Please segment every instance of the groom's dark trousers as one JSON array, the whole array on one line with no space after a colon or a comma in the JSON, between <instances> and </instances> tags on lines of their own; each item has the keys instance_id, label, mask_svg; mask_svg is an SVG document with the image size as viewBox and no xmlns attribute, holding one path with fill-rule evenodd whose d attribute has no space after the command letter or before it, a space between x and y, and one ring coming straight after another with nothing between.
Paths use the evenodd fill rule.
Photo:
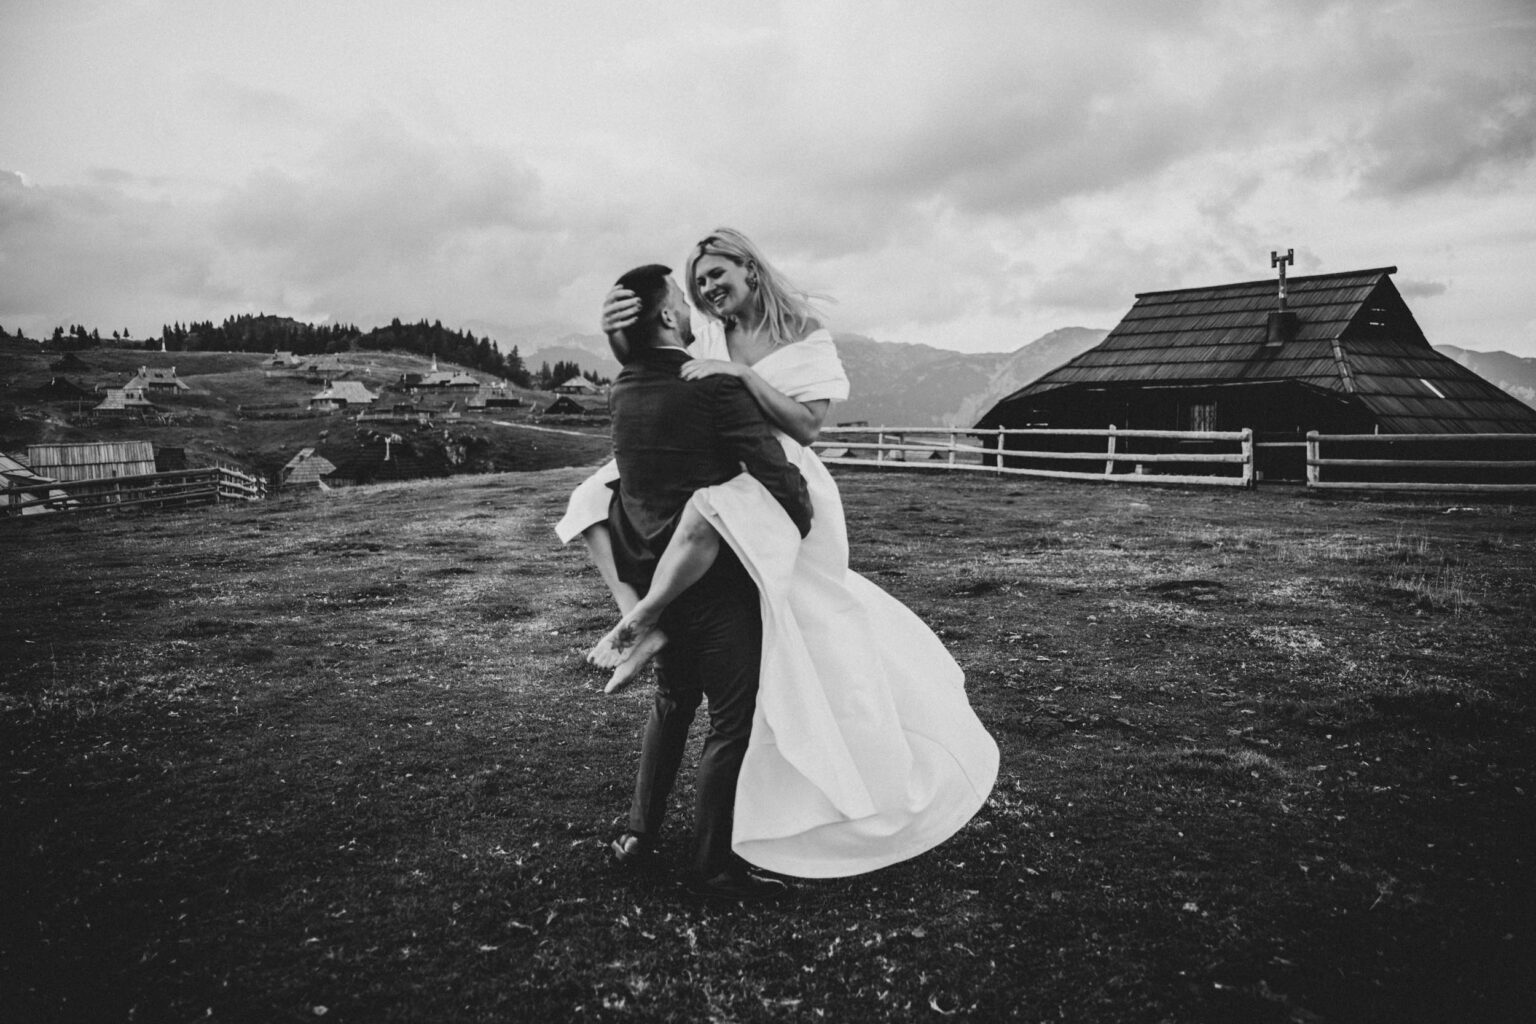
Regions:
<instances>
[{"instance_id":1,"label":"groom's dark trousers","mask_svg":"<svg viewBox=\"0 0 1536 1024\"><path fill-rule=\"evenodd\" d=\"M773 495L804 536L810 528L811 510L804 480L792 465L740 380L722 374L687 383L678 376L679 367L691 357L680 350L644 351L622 371L609 396L620 481L610 507L609 524L619 576L643 593L693 491L727 481L746 469ZM694 866L705 878L728 869L736 782L749 740L759 679L761 624L756 587L729 547L723 543L715 563L702 579L672 602L660 622L670 641L658 658L658 688L644 735L628 829L653 838L659 831L685 748L689 727L701 702L707 699L710 725L697 773Z\"/></svg>"}]
</instances>

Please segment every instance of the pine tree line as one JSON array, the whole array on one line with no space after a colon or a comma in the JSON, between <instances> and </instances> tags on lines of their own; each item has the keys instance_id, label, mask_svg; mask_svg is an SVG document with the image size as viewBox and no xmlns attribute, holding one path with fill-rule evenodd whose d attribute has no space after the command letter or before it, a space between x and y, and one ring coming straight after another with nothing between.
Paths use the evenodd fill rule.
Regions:
<instances>
[{"instance_id":1,"label":"pine tree line","mask_svg":"<svg viewBox=\"0 0 1536 1024\"><path fill-rule=\"evenodd\" d=\"M284 351L303 356L359 351L402 351L441 359L505 379L521 387L547 389L579 376L601 386L610 381L593 371L583 371L575 361L544 362L536 372L529 371L516 346L504 353L489 338L445 328L440 321L404 323L397 317L388 325L365 333L352 324L311 325L282 316L240 314L215 325L211 320L164 324L158 338L144 339L144 347L160 347L168 351L237 351L270 353ZM47 347L57 351L85 349L104 343L98 330L74 325L55 327ZM112 332L113 341L132 340L126 329ZM22 341L25 336L19 329L13 337Z\"/></svg>"},{"instance_id":2,"label":"pine tree line","mask_svg":"<svg viewBox=\"0 0 1536 1024\"><path fill-rule=\"evenodd\" d=\"M516 347L503 354L488 337L476 338L473 332L455 331L444 327L440 321L404 323L397 317L387 326L364 333L352 324L313 325L278 316L244 314L227 318L218 326L209 321L165 325L160 336L167 351L242 351L265 352L287 351L300 356L357 351L403 351L425 356L433 356L505 379L525 388L534 384Z\"/></svg>"}]
</instances>

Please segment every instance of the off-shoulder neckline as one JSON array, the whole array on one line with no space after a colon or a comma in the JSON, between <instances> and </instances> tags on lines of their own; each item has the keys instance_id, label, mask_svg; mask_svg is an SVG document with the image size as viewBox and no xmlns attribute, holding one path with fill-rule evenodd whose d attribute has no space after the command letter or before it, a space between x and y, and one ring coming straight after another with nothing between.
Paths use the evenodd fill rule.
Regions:
<instances>
[{"instance_id":1,"label":"off-shoulder neckline","mask_svg":"<svg viewBox=\"0 0 1536 1024\"><path fill-rule=\"evenodd\" d=\"M819 327L803 337L786 345L779 346L771 350L749 366L755 366L781 352L802 344L808 343L814 340L831 340L830 331L824 327ZM825 339L819 338L818 335L826 335Z\"/></svg>"}]
</instances>

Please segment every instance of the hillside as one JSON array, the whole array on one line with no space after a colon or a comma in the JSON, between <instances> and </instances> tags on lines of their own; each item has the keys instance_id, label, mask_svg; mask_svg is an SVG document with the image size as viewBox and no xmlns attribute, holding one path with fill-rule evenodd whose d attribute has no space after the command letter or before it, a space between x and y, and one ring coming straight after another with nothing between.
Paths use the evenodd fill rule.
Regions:
<instances>
[{"instance_id":1,"label":"hillside","mask_svg":"<svg viewBox=\"0 0 1536 1024\"><path fill-rule=\"evenodd\" d=\"M1482 352L1462 349L1455 346L1441 345L1434 346L1437 351L1451 358L1527 404L1536 407L1536 358L1521 357L1502 351Z\"/></svg>"},{"instance_id":2,"label":"hillside","mask_svg":"<svg viewBox=\"0 0 1536 1024\"><path fill-rule=\"evenodd\" d=\"M565 434L533 429L525 413L465 414L446 397L433 400L439 411L461 413L427 427L359 427L345 416L306 413L305 406L322 385L318 380L264 374L267 354L240 352L152 352L107 346L66 354L39 351L36 343L0 338L0 451L23 451L27 444L50 441L149 440L158 448L184 448L192 465L228 460L272 476L304 447L314 448L336 466L365 466L358 479L387 479L471 471L517 470L598 463L610 446L602 427L577 427ZM1103 340L1105 331L1074 327L1056 330L1010 353L959 353L924 345L888 343L853 334L838 335L839 350L852 383L852 397L833 409L830 422L899 426L969 425L1003 397ZM169 423L88 425L81 414L99 402L98 389L125 383L141 366L172 367L192 386L191 392L158 401L172 417ZM1536 406L1536 359L1441 346L1439 350L1528 403ZM523 356L533 371L542 363L572 362L611 378L619 371L601 335L568 334ZM427 372L428 359L403 352L356 351L340 354L352 378L377 393L406 374ZM547 405L553 396L509 386L508 393L527 401L529 410ZM496 378L470 370L487 384Z\"/></svg>"},{"instance_id":3,"label":"hillside","mask_svg":"<svg viewBox=\"0 0 1536 1024\"><path fill-rule=\"evenodd\" d=\"M1069 327L1056 330L1019 349L1004 361L993 375L986 388L966 398L960 405L951 422L955 425L972 425L999 401L1053 369L1099 344L1109 332L1103 330L1078 327Z\"/></svg>"},{"instance_id":4,"label":"hillside","mask_svg":"<svg viewBox=\"0 0 1536 1024\"><path fill-rule=\"evenodd\" d=\"M1005 356L1000 353L966 354L919 344L886 343L856 335L837 335L838 350L850 381L850 398L834 407L831 420L838 423L865 422L875 425L920 426L943 424L964 398L985 386Z\"/></svg>"},{"instance_id":5,"label":"hillside","mask_svg":"<svg viewBox=\"0 0 1536 1024\"><path fill-rule=\"evenodd\" d=\"M546 363L552 366L560 362L568 362L578 364L584 372L594 372L611 380L617 376L621 366L612 354L606 338L600 335L567 334L554 342L520 354L530 372L537 373L541 365Z\"/></svg>"},{"instance_id":6,"label":"hillside","mask_svg":"<svg viewBox=\"0 0 1536 1024\"><path fill-rule=\"evenodd\" d=\"M409 400L436 411L440 417L430 425L411 423L357 424L350 415L307 412L308 400L323 388L324 381L301 373L267 374L268 354L235 352L150 352L108 346L62 355L12 343L0 346L0 451L24 451L28 443L147 440L157 448L182 448L192 466L231 461L272 477L302 448L313 448L335 465L349 469L355 479L372 480L593 464L605 457L611 447L604 430L575 427L564 433L541 429L528 422L530 412L551 402L553 395L508 386L506 393L528 403L524 410L498 410L493 414L465 412L463 396L408 396L389 390L405 373L425 374L432 363L415 355L390 352L351 352L338 355L347 379L359 381L385 405ZM192 389L179 395L152 399L167 415L168 422L92 423L86 413L102 400L97 389L124 385L140 367L171 367ZM58 380L85 394L62 393ZM442 369L463 369L440 361ZM486 384L494 379L472 372Z\"/></svg>"}]
</instances>

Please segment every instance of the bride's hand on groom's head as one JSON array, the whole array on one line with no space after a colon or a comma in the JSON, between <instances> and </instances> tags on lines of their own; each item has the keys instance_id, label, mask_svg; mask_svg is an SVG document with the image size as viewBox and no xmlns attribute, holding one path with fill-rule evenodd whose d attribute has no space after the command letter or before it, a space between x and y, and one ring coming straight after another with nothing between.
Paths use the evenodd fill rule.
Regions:
<instances>
[{"instance_id":1,"label":"bride's hand on groom's head","mask_svg":"<svg viewBox=\"0 0 1536 1024\"><path fill-rule=\"evenodd\" d=\"M631 291L621 286L615 286L606 296L603 304L601 325L604 333L609 334L621 331L635 323L638 318L641 303L639 298Z\"/></svg>"}]
</instances>

